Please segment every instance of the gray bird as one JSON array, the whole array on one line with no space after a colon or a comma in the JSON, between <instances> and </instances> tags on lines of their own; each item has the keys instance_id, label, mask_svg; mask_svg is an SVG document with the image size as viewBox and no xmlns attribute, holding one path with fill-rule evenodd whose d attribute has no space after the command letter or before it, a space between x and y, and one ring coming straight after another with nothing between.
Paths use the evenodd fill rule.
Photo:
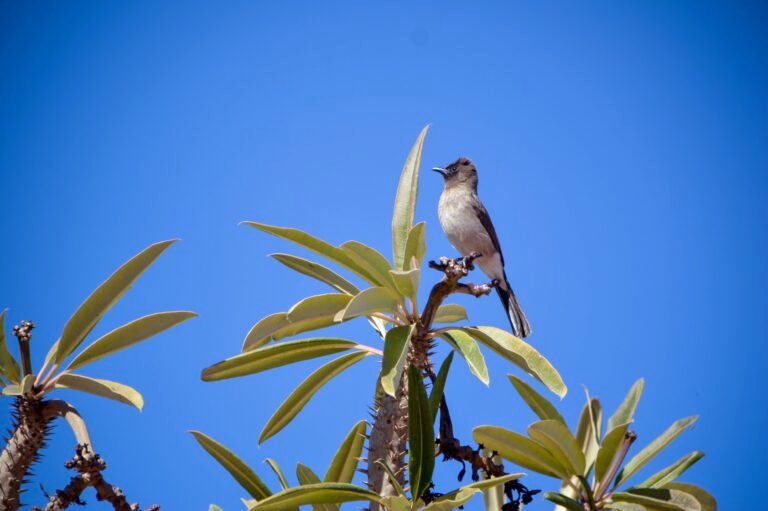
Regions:
<instances>
[{"instance_id":1,"label":"gray bird","mask_svg":"<svg viewBox=\"0 0 768 511\"><path fill-rule=\"evenodd\" d=\"M476 263L486 275L497 282L496 289L507 313L514 335L524 338L531 334L531 327L515 296L504 271L504 260L498 238L488 213L477 195L478 176L476 167L468 158L462 157L444 168L436 167L432 169L444 176L444 189L439 201L438 214L441 226L451 244L465 257L473 252L479 252L483 256L477 259Z\"/></svg>"}]
</instances>

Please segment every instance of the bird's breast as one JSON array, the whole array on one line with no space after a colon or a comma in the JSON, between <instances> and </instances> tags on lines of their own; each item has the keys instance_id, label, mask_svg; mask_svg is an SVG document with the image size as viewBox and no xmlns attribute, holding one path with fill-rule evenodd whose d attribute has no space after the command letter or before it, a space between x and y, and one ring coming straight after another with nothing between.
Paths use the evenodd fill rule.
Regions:
<instances>
[{"instance_id":1,"label":"bird's breast","mask_svg":"<svg viewBox=\"0 0 768 511\"><path fill-rule=\"evenodd\" d=\"M438 206L438 215L441 226L451 244L463 255L476 251L483 253L489 253L494 250L492 242L477 216L468 197L464 197L457 193L452 193L452 189L442 193Z\"/></svg>"}]
</instances>

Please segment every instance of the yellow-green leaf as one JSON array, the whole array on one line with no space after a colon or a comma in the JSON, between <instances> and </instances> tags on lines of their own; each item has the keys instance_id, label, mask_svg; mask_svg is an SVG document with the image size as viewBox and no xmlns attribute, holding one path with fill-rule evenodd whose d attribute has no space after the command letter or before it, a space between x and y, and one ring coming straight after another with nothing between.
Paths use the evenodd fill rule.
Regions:
<instances>
[{"instance_id":1,"label":"yellow-green leaf","mask_svg":"<svg viewBox=\"0 0 768 511\"><path fill-rule=\"evenodd\" d=\"M602 423L602 409L599 400L590 398L583 408L578 423L576 438L582 449L585 455L586 466L588 470L593 464L596 458L599 447L600 424Z\"/></svg>"},{"instance_id":2,"label":"yellow-green leaf","mask_svg":"<svg viewBox=\"0 0 768 511\"><path fill-rule=\"evenodd\" d=\"M560 507L567 509L571 511L584 511L585 508L583 504L566 495L560 493L552 492L545 492L543 496L545 499L550 501L556 504Z\"/></svg>"},{"instance_id":3,"label":"yellow-green leaf","mask_svg":"<svg viewBox=\"0 0 768 511\"><path fill-rule=\"evenodd\" d=\"M426 222L420 222L412 227L408 234L402 266L403 270L416 268L420 268L426 252L426 243L425 239L426 231Z\"/></svg>"},{"instance_id":4,"label":"yellow-green leaf","mask_svg":"<svg viewBox=\"0 0 768 511\"><path fill-rule=\"evenodd\" d=\"M340 482L347 483L351 482L356 470L358 463L358 459L361 455L365 441L366 421L362 420L353 426L340 445L324 477L324 482Z\"/></svg>"},{"instance_id":5,"label":"yellow-green leaf","mask_svg":"<svg viewBox=\"0 0 768 511\"><path fill-rule=\"evenodd\" d=\"M234 478L247 493L257 500L263 499L273 494L266 485L257 475L250 466L223 445L206 435L198 431L192 431L190 432L202 447L207 452Z\"/></svg>"},{"instance_id":6,"label":"yellow-green leaf","mask_svg":"<svg viewBox=\"0 0 768 511\"><path fill-rule=\"evenodd\" d=\"M337 322L335 316L347 306L352 298L349 294L331 293L312 296L304 299L295 304L288 312L269 315L255 324L248 333L243 344L242 351L250 351L266 344L272 340L279 340L287 337L333 325Z\"/></svg>"},{"instance_id":7,"label":"yellow-green leaf","mask_svg":"<svg viewBox=\"0 0 768 511\"><path fill-rule=\"evenodd\" d=\"M715 498L705 490L695 485L689 483L675 482L667 483L664 487L668 489L680 491L692 496L699 504L701 511L717 511L718 506Z\"/></svg>"},{"instance_id":8,"label":"yellow-green leaf","mask_svg":"<svg viewBox=\"0 0 768 511\"><path fill-rule=\"evenodd\" d=\"M201 378L205 381L212 381L248 375L301 361L337 353L355 348L358 344L350 340L335 338L310 338L283 342L266 346L231 357L215 364L203 370Z\"/></svg>"},{"instance_id":9,"label":"yellow-green leaf","mask_svg":"<svg viewBox=\"0 0 768 511\"><path fill-rule=\"evenodd\" d=\"M393 269L386 257L375 249L358 241L347 241L339 247L357 264L364 269L372 278L367 279L373 286L383 286L388 287L394 290L394 283L389 272Z\"/></svg>"},{"instance_id":10,"label":"yellow-green leaf","mask_svg":"<svg viewBox=\"0 0 768 511\"><path fill-rule=\"evenodd\" d=\"M439 410L447 378L453 358L455 352L451 351L442 363L432 387L429 397L429 404L431 415L433 425L434 424Z\"/></svg>"},{"instance_id":11,"label":"yellow-green leaf","mask_svg":"<svg viewBox=\"0 0 768 511\"><path fill-rule=\"evenodd\" d=\"M497 451L502 457L520 466L542 474L561 479L568 477L567 470L559 464L556 460L546 449L536 442L524 436L497 426L484 426L474 428L473 435L476 442L482 444L488 449Z\"/></svg>"},{"instance_id":12,"label":"yellow-green leaf","mask_svg":"<svg viewBox=\"0 0 768 511\"><path fill-rule=\"evenodd\" d=\"M56 381L56 388L66 388L80 391L132 405L138 409L142 410L144 403L142 396L134 389L123 384L107 380L99 379L73 374L61 374Z\"/></svg>"},{"instance_id":13,"label":"yellow-green leaf","mask_svg":"<svg viewBox=\"0 0 768 511\"><path fill-rule=\"evenodd\" d=\"M659 489L639 489L613 493L612 500L616 502L625 502L642 505L649 511L702 511L695 498L687 494L675 490Z\"/></svg>"},{"instance_id":14,"label":"yellow-green leaf","mask_svg":"<svg viewBox=\"0 0 768 511\"><path fill-rule=\"evenodd\" d=\"M384 347L381 375L381 381L382 389L389 395L394 397L402 379L402 375L409 347L409 343L410 337L413 331L413 325L396 326L389 330L386 335Z\"/></svg>"},{"instance_id":15,"label":"yellow-green leaf","mask_svg":"<svg viewBox=\"0 0 768 511\"><path fill-rule=\"evenodd\" d=\"M151 245L124 264L95 290L78 308L65 325L60 339L55 357L56 363L60 363L75 350L95 326L104 314L114 305L139 277L175 240L169 240Z\"/></svg>"},{"instance_id":16,"label":"yellow-green leaf","mask_svg":"<svg viewBox=\"0 0 768 511\"><path fill-rule=\"evenodd\" d=\"M373 277L369 274L347 255L345 251L309 234L294 228L278 227L251 221L246 221L241 223L267 233L290 241L330 260L353 272L364 279L369 280Z\"/></svg>"},{"instance_id":17,"label":"yellow-green leaf","mask_svg":"<svg viewBox=\"0 0 768 511\"><path fill-rule=\"evenodd\" d=\"M162 332L186 320L198 315L187 311L175 311L152 314L135 320L112 331L95 341L76 356L74 360L68 365L67 370L73 370L93 362L138 343Z\"/></svg>"},{"instance_id":18,"label":"yellow-green leaf","mask_svg":"<svg viewBox=\"0 0 768 511\"><path fill-rule=\"evenodd\" d=\"M270 467L277 477L282 489L285 490L290 487L286 478L278 463L274 459L268 458L264 462Z\"/></svg>"},{"instance_id":19,"label":"yellow-green leaf","mask_svg":"<svg viewBox=\"0 0 768 511\"><path fill-rule=\"evenodd\" d=\"M307 466L301 463L297 463L296 472L297 479L301 485L308 485L321 483L321 481L317 475ZM336 511L341 507L337 504L319 504L312 506L313 511Z\"/></svg>"},{"instance_id":20,"label":"yellow-green leaf","mask_svg":"<svg viewBox=\"0 0 768 511\"><path fill-rule=\"evenodd\" d=\"M604 477L606 476L610 468L618 450L625 437L629 423L619 425L608 431L600 446L596 457L595 466L595 477L597 481L601 483L601 487L605 488L608 482L603 482Z\"/></svg>"},{"instance_id":21,"label":"yellow-green leaf","mask_svg":"<svg viewBox=\"0 0 768 511\"><path fill-rule=\"evenodd\" d=\"M498 328L485 326L481 327L466 327L460 328L500 355L513 363L547 386L550 390L562 398L567 392L567 388L557 370L551 365L549 361L530 345L509 333Z\"/></svg>"},{"instance_id":22,"label":"yellow-green leaf","mask_svg":"<svg viewBox=\"0 0 768 511\"><path fill-rule=\"evenodd\" d=\"M453 323L468 319L467 313L465 308L457 304L444 304L439 306L433 320L434 323Z\"/></svg>"},{"instance_id":23,"label":"yellow-green leaf","mask_svg":"<svg viewBox=\"0 0 768 511\"><path fill-rule=\"evenodd\" d=\"M407 158L401 174L396 195L392 223L392 234L393 256L396 268L403 269L409 260L405 258L408 236L413 226L418 190L418 180L420 163L424 140L429 126L425 126L420 133Z\"/></svg>"},{"instance_id":24,"label":"yellow-green leaf","mask_svg":"<svg viewBox=\"0 0 768 511\"><path fill-rule=\"evenodd\" d=\"M607 432L622 424L632 422L634 413L643 391L644 385L644 379L640 377L633 385L625 398L614 414L609 419L607 425Z\"/></svg>"},{"instance_id":25,"label":"yellow-green leaf","mask_svg":"<svg viewBox=\"0 0 768 511\"><path fill-rule=\"evenodd\" d=\"M286 399L268 421L261 433L259 439L260 444L277 433L293 420L319 389L344 370L358 362L371 353L365 352L354 352L340 357L324 365L315 371L296 388Z\"/></svg>"},{"instance_id":26,"label":"yellow-green leaf","mask_svg":"<svg viewBox=\"0 0 768 511\"><path fill-rule=\"evenodd\" d=\"M562 466L569 470L569 476L574 475L584 475L585 471L585 460L584 455L575 439L563 422L556 420L542 420L531 424L528 428L528 433L531 438L543 445L558 462Z\"/></svg>"},{"instance_id":27,"label":"yellow-green leaf","mask_svg":"<svg viewBox=\"0 0 768 511\"><path fill-rule=\"evenodd\" d=\"M347 483L325 483L300 486L286 489L267 498L257 503L248 511L282 511L289 507L305 505L340 503L354 501L369 501L380 502L381 498L378 494L363 488Z\"/></svg>"},{"instance_id":28,"label":"yellow-green leaf","mask_svg":"<svg viewBox=\"0 0 768 511\"><path fill-rule=\"evenodd\" d=\"M419 268L415 268L407 271L400 271L390 270L390 275L394 283L396 291L402 295L414 300L417 295L419 287L421 273Z\"/></svg>"},{"instance_id":29,"label":"yellow-green leaf","mask_svg":"<svg viewBox=\"0 0 768 511\"><path fill-rule=\"evenodd\" d=\"M566 425L565 419L561 416L552 403L539 393L532 387L521 379L508 373L508 378L522 398L540 419L545 420L556 420Z\"/></svg>"},{"instance_id":30,"label":"yellow-green leaf","mask_svg":"<svg viewBox=\"0 0 768 511\"><path fill-rule=\"evenodd\" d=\"M455 329L439 334L439 337L447 341L455 351L457 351L465 360L472 374L476 376L480 381L487 385L489 384L489 375L485 360L475 340L468 334L461 330Z\"/></svg>"},{"instance_id":31,"label":"yellow-green leaf","mask_svg":"<svg viewBox=\"0 0 768 511\"><path fill-rule=\"evenodd\" d=\"M21 378L19 365L15 359L10 353L6 344L5 331L5 327L4 323L7 310L3 310L0 314L0 374L13 383L20 383Z\"/></svg>"},{"instance_id":32,"label":"yellow-green leaf","mask_svg":"<svg viewBox=\"0 0 768 511\"><path fill-rule=\"evenodd\" d=\"M416 501L430 485L435 463L434 445L435 441L432 418L428 399L420 370L409 364L408 371L408 434L409 450L408 459L409 481L411 485L412 500Z\"/></svg>"},{"instance_id":33,"label":"yellow-green leaf","mask_svg":"<svg viewBox=\"0 0 768 511\"><path fill-rule=\"evenodd\" d=\"M692 425L699 418L696 416L691 416L679 420L675 422L664 432L633 457L621 470L617 475L616 482L617 487L624 482L641 468L666 447L686 429Z\"/></svg>"},{"instance_id":34,"label":"yellow-green leaf","mask_svg":"<svg viewBox=\"0 0 768 511\"><path fill-rule=\"evenodd\" d=\"M400 297L388 287L373 287L364 290L353 297L346 307L336 315L336 321L344 321L358 316L369 315L377 312L390 313L395 313L401 301Z\"/></svg>"},{"instance_id":35,"label":"yellow-green leaf","mask_svg":"<svg viewBox=\"0 0 768 511\"><path fill-rule=\"evenodd\" d=\"M271 254L269 255L286 266L298 272L316 279L327 284L343 293L354 295L358 293L359 289L350 282L335 272L322 265L293 255L280 253Z\"/></svg>"},{"instance_id":36,"label":"yellow-green leaf","mask_svg":"<svg viewBox=\"0 0 768 511\"><path fill-rule=\"evenodd\" d=\"M704 453L697 450L683 457L672 464L653 475L640 484L639 487L660 488L672 482L700 459L704 457Z\"/></svg>"}]
</instances>

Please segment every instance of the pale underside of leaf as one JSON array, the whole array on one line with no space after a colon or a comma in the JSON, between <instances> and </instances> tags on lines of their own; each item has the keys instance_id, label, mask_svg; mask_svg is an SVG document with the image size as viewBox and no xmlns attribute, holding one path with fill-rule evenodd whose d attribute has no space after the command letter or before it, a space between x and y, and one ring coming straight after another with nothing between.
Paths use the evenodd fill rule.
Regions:
<instances>
[{"instance_id":1,"label":"pale underside of leaf","mask_svg":"<svg viewBox=\"0 0 768 511\"><path fill-rule=\"evenodd\" d=\"M396 195L392 223L392 235L393 257L396 269L405 269L405 258L408 236L413 226L418 192L418 184L419 170L424 140L429 126L425 126L420 133L409 153L402 169Z\"/></svg>"},{"instance_id":2,"label":"pale underside of leaf","mask_svg":"<svg viewBox=\"0 0 768 511\"><path fill-rule=\"evenodd\" d=\"M134 389L126 385L107 380L92 378L81 375L71 374L61 374L56 381L56 388L65 388L76 390L103 397L134 406L141 411L143 407L144 403L142 396Z\"/></svg>"}]
</instances>

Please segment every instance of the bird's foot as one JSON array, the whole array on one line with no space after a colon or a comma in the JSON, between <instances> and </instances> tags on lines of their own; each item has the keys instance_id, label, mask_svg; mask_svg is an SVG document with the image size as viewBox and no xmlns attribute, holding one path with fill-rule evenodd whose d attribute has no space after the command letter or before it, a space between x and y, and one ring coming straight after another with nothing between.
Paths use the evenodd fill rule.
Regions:
<instances>
[{"instance_id":1,"label":"bird's foot","mask_svg":"<svg viewBox=\"0 0 768 511\"><path fill-rule=\"evenodd\" d=\"M481 296L488 295L495 287L492 281L489 283L482 284L462 283L458 284L457 291L466 293L478 298Z\"/></svg>"},{"instance_id":2,"label":"bird's foot","mask_svg":"<svg viewBox=\"0 0 768 511\"><path fill-rule=\"evenodd\" d=\"M460 264L469 271L475 270L474 264L474 260L478 259L483 255L479 252L474 251L469 254L468 255L458 259L457 262L460 261Z\"/></svg>"}]
</instances>

